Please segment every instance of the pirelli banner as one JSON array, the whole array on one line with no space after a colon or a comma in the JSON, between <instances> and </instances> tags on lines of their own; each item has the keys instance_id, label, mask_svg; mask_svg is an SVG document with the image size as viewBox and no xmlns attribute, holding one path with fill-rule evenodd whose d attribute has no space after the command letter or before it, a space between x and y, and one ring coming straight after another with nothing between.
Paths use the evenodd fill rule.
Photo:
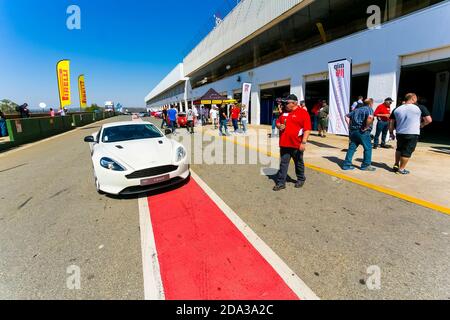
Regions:
<instances>
[{"instance_id":1,"label":"pirelli banner","mask_svg":"<svg viewBox=\"0 0 450 320\"><path fill-rule=\"evenodd\" d=\"M79 98L80 100L80 108L84 109L87 108L87 99L85 83L85 79L84 75L80 75L78 79Z\"/></svg>"},{"instance_id":2,"label":"pirelli banner","mask_svg":"<svg viewBox=\"0 0 450 320\"><path fill-rule=\"evenodd\" d=\"M329 105L330 109L329 114L329 127L328 132L332 134L343 135L349 135L349 129L346 120L346 116L349 112L351 95L352 61L348 59L344 59L342 60L334 61L329 63L329 76L330 86Z\"/></svg>"},{"instance_id":3,"label":"pirelli banner","mask_svg":"<svg viewBox=\"0 0 450 320\"><path fill-rule=\"evenodd\" d=\"M62 109L66 107L71 105L71 98L70 75L70 60L60 60L57 65L57 73L58 87L60 102L60 108Z\"/></svg>"}]
</instances>

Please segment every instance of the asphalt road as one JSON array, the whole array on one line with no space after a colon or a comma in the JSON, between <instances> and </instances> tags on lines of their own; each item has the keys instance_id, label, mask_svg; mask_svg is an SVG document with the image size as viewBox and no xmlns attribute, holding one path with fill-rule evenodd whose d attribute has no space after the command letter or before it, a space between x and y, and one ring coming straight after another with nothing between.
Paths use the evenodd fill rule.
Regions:
<instances>
[{"instance_id":1,"label":"asphalt road","mask_svg":"<svg viewBox=\"0 0 450 320\"><path fill-rule=\"evenodd\" d=\"M278 193L272 192L273 182L264 172L264 165L193 165L193 169L298 275L321 299L450 299L450 217L321 173L307 170L308 181L304 189L296 190L291 183L288 190ZM138 205L137 199L116 199L97 195L94 188L88 146L82 142L83 137L97 129L88 127L16 152L0 155L0 180L3 186L0 190L0 299L143 299L143 287ZM81 290L69 290L66 285L69 266L79 266L82 275ZM366 284L369 278L368 269L376 265L381 272L381 290L370 290Z\"/></svg>"}]
</instances>

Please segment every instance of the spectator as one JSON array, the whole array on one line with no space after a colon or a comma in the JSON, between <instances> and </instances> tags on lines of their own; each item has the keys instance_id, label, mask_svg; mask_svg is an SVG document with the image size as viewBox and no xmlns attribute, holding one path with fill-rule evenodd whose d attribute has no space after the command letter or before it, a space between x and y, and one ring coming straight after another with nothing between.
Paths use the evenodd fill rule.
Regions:
<instances>
[{"instance_id":1,"label":"spectator","mask_svg":"<svg viewBox=\"0 0 450 320\"><path fill-rule=\"evenodd\" d=\"M317 131L318 129L319 113L321 108L322 108L324 100L319 100L313 107L311 111L312 127L314 131Z\"/></svg>"},{"instance_id":2,"label":"spectator","mask_svg":"<svg viewBox=\"0 0 450 320\"><path fill-rule=\"evenodd\" d=\"M376 134L374 140L374 149L378 148L380 141L380 135L381 137L381 148L387 148L387 143L386 145L388 130L389 132L389 122L391 114L391 106L393 102L393 98L387 98L384 103L378 106L374 114L374 115L378 120L376 130Z\"/></svg>"},{"instance_id":3,"label":"spectator","mask_svg":"<svg viewBox=\"0 0 450 320\"><path fill-rule=\"evenodd\" d=\"M308 113L298 106L298 98L294 95L289 95L287 98L286 112L280 116L276 124L278 129L280 130L280 149L281 159L280 168L277 179L276 185L273 190L277 192L286 188L286 184L289 166L292 159L294 160L297 178L295 188L302 188L306 181L305 173L304 154L311 129L311 121Z\"/></svg>"},{"instance_id":4,"label":"spectator","mask_svg":"<svg viewBox=\"0 0 450 320\"><path fill-rule=\"evenodd\" d=\"M361 170L371 172L377 170L371 165L372 161L372 152L371 133L374 119L373 114L373 99L367 99L363 107L357 107L356 109L346 116L346 120L349 125L350 131L350 143L346 158L343 166L343 170L354 170L352 163L354 155L359 145L362 145L364 149L364 158Z\"/></svg>"},{"instance_id":5,"label":"spectator","mask_svg":"<svg viewBox=\"0 0 450 320\"><path fill-rule=\"evenodd\" d=\"M186 115L187 117L187 129L188 133L193 134L194 134L194 113L192 109L192 107L189 107Z\"/></svg>"},{"instance_id":6,"label":"spectator","mask_svg":"<svg viewBox=\"0 0 450 320\"><path fill-rule=\"evenodd\" d=\"M272 137L275 137L276 135L276 130L277 126L276 125L277 121L281 114L283 109L282 99L277 99L276 104L273 108L272 113Z\"/></svg>"},{"instance_id":7,"label":"spectator","mask_svg":"<svg viewBox=\"0 0 450 320\"><path fill-rule=\"evenodd\" d=\"M243 130L244 135L245 134L247 133L248 125L248 114L247 107L244 105L242 105L241 110L241 122Z\"/></svg>"},{"instance_id":8,"label":"spectator","mask_svg":"<svg viewBox=\"0 0 450 320\"><path fill-rule=\"evenodd\" d=\"M30 112L28 108L28 104L26 103L20 106L16 109L19 113L20 114L20 118L30 118Z\"/></svg>"},{"instance_id":9,"label":"spectator","mask_svg":"<svg viewBox=\"0 0 450 320\"><path fill-rule=\"evenodd\" d=\"M410 173L406 168L407 165L412 156L415 151L421 133L421 129L433 122L432 118L430 113L424 105L417 105L418 99L415 93L406 94L405 103L394 110L391 116L390 127L389 129L392 141L393 140L397 139L397 146L395 163L394 168L394 172L402 175L406 175ZM396 129L397 135L393 134Z\"/></svg>"},{"instance_id":10,"label":"spectator","mask_svg":"<svg viewBox=\"0 0 450 320\"><path fill-rule=\"evenodd\" d=\"M176 128L177 114L178 114L177 110L173 104L170 109L168 111L168 119L170 122L170 129L171 129L173 134L176 135Z\"/></svg>"},{"instance_id":11,"label":"spectator","mask_svg":"<svg viewBox=\"0 0 450 320\"><path fill-rule=\"evenodd\" d=\"M359 107L365 106L364 105L364 98L363 96L359 96L357 101L354 102L351 107L351 111L353 111Z\"/></svg>"},{"instance_id":12,"label":"spectator","mask_svg":"<svg viewBox=\"0 0 450 320\"><path fill-rule=\"evenodd\" d=\"M228 109L226 105L224 104L223 103L219 109L219 115L220 123L219 132L220 136L229 136L228 129L228 117L227 113Z\"/></svg>"},{"instance_id":13,"label":"spectator","mask_svg":"<svg viewBox=\"0 0 450 320\"><path fill-rule=\"evenodd\" d=\"M58 112L61 117L67 116L66 115L66 110L67 109L63 108L58 111L60 112Z\"/></svg>"},{"instance_id":14,"label":"spectator","mask_svg":"<svg viewBox=\"0 0 450 320\"><path fill-rule=\"evenodd\" d=\"M326 138L326 134L328 130L329 112L329 108L328 104L324 101L322 107L319 112L319 124L318 128L319 132L319 136L323 138Z\"/></svg>"},{"instance_id":15,"label":"spectator","mask_svg":"<svg viewBox=\"0 0 450 320\"><path fill-rule=\"evenodd\" d=\"M49 112L50 117L54 118L55 116L55 112L53 108L50 108L50 114Z\"/></svg>"},{"instance_id":16,"label":"spectator","mask_svg":"<svg viewBox=\"0 0 450 320\"><path fill-rule=\"evenodd\" d=\"M218 129L218 111L216 106L214 104L211 108L210 115L211 121L212 119L212 124L214 125L214 129Z\"/></svg>"},{"instance_id":17,"label":"spectator","mask_svg":"<svg viewBox=\"0 0 450 320\"><path fill-rule=\"evenodd\" d=\"M239 122L241 110L240 109L237 105L233 105L231 111L231 117L234 130L234 133L238 133L239 127Z\"/></svg>"},{"instance_id":18,"label":"spectator","mask_svg":"<svg viewBox=\"0 0 450 320\"><path fill-rule=\"evenodd\" d=\"M161 129L164 129L166 125L167 127L168 125L168 112L167 107L164 107L162 111L162 120Z\"/></svg>"},{"instance_id":19,"label":"spectator","mask_svg":"<svg viewBox=\"0 0 450 320\"><path fill-rule=\"evenodd\" d=\"M8 136L6 122L6 117L2 111L0 111L0 137L4 137Z\"/></svg>"},{"instance_id":20,"label":"spectator","mask_svg":"<svg viewBox=\"0 0 450 320\"><path fill-rule=\"evenodd\" d=\"M300 107L306 111L308 112L308 109L306 105L306 103L304 100L300 102Z\"/></svg>"}]
</instances>

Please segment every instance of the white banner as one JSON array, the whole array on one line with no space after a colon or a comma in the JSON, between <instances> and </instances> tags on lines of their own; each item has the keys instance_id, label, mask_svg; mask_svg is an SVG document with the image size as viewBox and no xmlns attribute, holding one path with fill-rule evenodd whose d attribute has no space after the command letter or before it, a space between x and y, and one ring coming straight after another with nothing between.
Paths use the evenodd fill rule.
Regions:
<instances>
[{"instance_id":1,"label":"white banner","mask_svg":"<svg viewBox=\"0 0 450 320\"><path fill-rule=\"evenodd\" d=\"M332 134L345 135L349 135L349 129L345 119L347 114L349 113L350 105L351 84L352 72L352 61L347 59L329 63L330 98L329 105L330 109L329 116L329 127L328 132Z\"/></svg>"},{"instance_id":2,"label":"white banner","mask_svg":"<svg viewBox=\"0 0 450 320\"><path fill-rule=\"evenodd\" d=\"M243 85L242 96L242 105L244 105L248 108L246 109L248 110L250 104L250 100L252 84L248 83L244 83Z\"/></svg>"}]
</instances>

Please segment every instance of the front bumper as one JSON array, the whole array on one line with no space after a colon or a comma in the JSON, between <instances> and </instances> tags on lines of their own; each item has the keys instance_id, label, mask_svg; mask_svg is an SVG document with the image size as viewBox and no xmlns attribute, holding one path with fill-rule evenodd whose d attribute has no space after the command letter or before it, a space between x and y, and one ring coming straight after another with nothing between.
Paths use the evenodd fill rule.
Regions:
<instances>
[{"instance_id":1,"label":"front bumper","mask_svg":"<svg viewBox=\"0 0 450 320\"><path fill-rule=\"evenodd\" d=\"M103 174L99 174L97 177L99 182L101 191L102 191L108 194L117 195L129 195L143 193L160 189L179 184L187 179L190 175L190 168L188 164L180 164L177 170L169 173L170 179L164 182L152 185L145 186L141 186L141 180L160 177L167 175L168 174L136 179L127 179L126 176L131 172L120 172L102 171Z\"/></svg>"}]
</instances>

